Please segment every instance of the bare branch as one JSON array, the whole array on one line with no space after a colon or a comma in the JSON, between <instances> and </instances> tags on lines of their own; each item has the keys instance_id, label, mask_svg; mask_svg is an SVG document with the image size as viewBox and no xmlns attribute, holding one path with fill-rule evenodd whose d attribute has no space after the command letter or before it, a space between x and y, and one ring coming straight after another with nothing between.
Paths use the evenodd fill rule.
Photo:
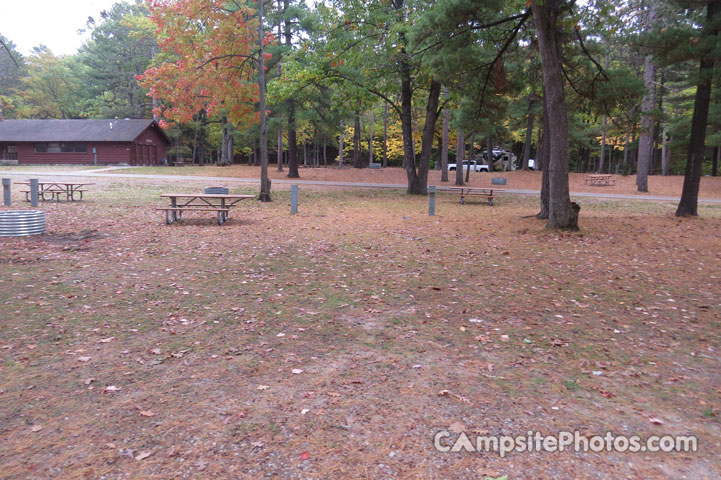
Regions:
<instances>
[{"instance_id":1,"label":"bare branch","mask_svg":"<svg viewBox=\"0 0 721 480\"><path fill-rule=\"evenodd\" d=\"M493 68L513 42L524 23L531 15L531 11L529 9L520 16L520 21L514 28L511 34L489 66L481 93L481 108L483 105L486 90L489 84L491 75L493 71Z\"/></svg>"}]
</instances>

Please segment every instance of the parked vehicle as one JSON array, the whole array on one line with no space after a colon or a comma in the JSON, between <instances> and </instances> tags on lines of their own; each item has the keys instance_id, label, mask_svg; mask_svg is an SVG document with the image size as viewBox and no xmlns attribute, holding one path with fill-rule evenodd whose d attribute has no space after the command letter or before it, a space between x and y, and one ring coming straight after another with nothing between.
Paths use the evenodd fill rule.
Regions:
<instances>
[{"instance_id":1,"label":"parked vehicle","mask_svg":"<svg viewBox=\"0 0 721 480\"><path fill-rule=\"evenodd\" d=\"M500 168L504 171L511 171L516 170L516 166L517 158L513 153L500 149L493 149L492 152L494 169L496 168ZM485 149L481 154L482 159L487 163L487 155Z\"/></svg>"},{"instance_id":2,"label":"parked vehicle","mask_svg":"<svg viewBox=\"0 0 721 480\"><path fill-rule=\"evenodd\" d=\"M470 161L466 160L463 163L463 170L464 172L468 170L470 165L471 171L478 172L489 172L489 166L475 160ZM449 171L457 171L457 163L451 163L447 165Z\"/></svg>"}]
</instances>

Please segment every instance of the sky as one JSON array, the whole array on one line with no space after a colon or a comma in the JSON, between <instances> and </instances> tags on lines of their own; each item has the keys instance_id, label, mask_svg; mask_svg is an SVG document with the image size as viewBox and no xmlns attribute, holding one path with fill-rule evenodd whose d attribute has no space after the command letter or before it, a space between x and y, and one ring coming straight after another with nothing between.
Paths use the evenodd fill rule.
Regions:
<instances>
[{"instance_id":1,"label":"sky","mask_svg":"<svg viewBox=\"0 0 721 480\"><path fill-rule=\"evenodd\" d=\"M0 34L14 43L18 51L24 55L29 55L33 47L44 44L56 55L73 55L89 37L89 32L79 36L78 30L86 28L87 17L91 16L98 22L102 10L108 9L120 0L0 0Z\"/></svg>"}]
</instances>

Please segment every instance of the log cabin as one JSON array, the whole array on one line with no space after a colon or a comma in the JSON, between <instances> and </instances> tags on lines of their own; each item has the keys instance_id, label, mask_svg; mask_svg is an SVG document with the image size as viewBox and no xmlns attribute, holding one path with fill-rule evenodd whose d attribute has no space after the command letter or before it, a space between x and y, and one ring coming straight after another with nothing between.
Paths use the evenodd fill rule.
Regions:
<instances>
[{"instance_id":1,"label":"log cabin","mask_svg":"<svg viewBox=\"0 0 721 480\"><path fill-rule=\"evenodd\" d=\"M167 151L171 141L154 120L140 119L93 119L47 120L0 120L0 163L21 165L48 164L108 165L117 164L140 165L158 165L167 163Z\"/></svg>"}]
</instances>

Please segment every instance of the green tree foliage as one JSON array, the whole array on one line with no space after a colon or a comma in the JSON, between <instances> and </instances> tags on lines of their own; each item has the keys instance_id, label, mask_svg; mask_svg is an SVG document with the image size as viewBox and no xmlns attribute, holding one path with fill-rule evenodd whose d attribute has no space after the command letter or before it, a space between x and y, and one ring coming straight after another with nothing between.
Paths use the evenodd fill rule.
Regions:
<instances>
[{"instance_id":1,"label":"green tree foliage","mask_svg":"<svg viewBox=\"0 0 721 480\"><path fill-rule=\"evenodd\" d=\"M78 62L76 57L55 57L50 50L43 46L34 48L33 54L26 59L27 70L26 75L21 78L18 87L13 89L14 107L18 118L47 118L60 119L81 118L85 117L83 96L84 86L82 79L82 65Z\"/></svg>"},{"instance_id":2,"label":"green tree foliage","mask_svg":"<svg viewBox=\"0 0 721 480\"><path fill-rule=\"evenodd\" d=\"M0 34L0 109L5 102L9 102L9 96L12 92L12 88L16 87L23 72L23 68L25 63L24 59L16 49L15 44Z\"/></svg>"},{"instance_id":3,"label":"green tree foliage","mask_svg":"<svg viewBox=\"0 0 721 480\"><path fill-rule=\"evenodd\" d=\"M91 39L80 51L78 57L84 66L84 82L87 89L84 93L88 100L88 115L96 117L115 117L146 118L151 115L152 103L145 94L145 90L138 85L135 77L143 73L148 67L157 50L157 44L153 24L148 17L149 11L142 3L132 4L121 2L112 6L110 10L102 12L98 24L92 18L88 23L92 30Z\"/></svg>"}]
</instances>

